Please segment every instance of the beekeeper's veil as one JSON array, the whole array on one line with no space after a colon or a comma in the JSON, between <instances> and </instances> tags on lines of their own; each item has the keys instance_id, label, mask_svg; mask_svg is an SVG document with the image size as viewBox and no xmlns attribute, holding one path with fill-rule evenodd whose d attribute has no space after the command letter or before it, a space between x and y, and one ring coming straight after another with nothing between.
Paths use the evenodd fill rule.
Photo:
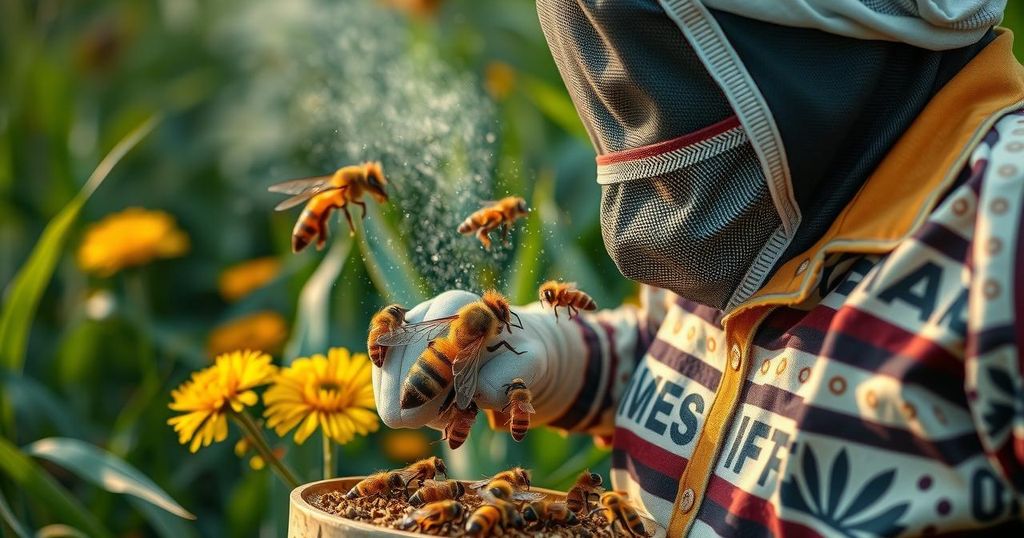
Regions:
<instances>
[{"instance_id":1,"label":"beekeeper's veil","mask_svg":"<svg viewBox=\"0 0 1024 538\"><path fill-rule=\"evenodd\" d=\"M780 263L809 247L820 237L928 100L991 39L991 27L998 23L1006 0L608 0L537 0L541 24L556 63L598 153L597 180L602 186L601 219L605 246L624 275L714 307L728 309L752 295Z\"/></svg>"}]
</instances>

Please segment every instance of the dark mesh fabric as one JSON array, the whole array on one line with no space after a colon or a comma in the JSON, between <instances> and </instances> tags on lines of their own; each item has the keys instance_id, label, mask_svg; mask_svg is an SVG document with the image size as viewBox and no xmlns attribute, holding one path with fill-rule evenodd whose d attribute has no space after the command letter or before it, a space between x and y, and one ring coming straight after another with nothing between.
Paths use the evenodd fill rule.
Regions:
<instances>
[{"instance_id":1,"label":"dark mesh fabric","mask_svg":"<svg viewBox=\"0 0 1024 538\"><path fill-rule=\"evenodd\" d=\"M770 197L766 181L752 146L748 142L722 152L713 151L714 157L674 171L648 178L602 185L601 220L605 245L621 272L629 278L673 291L683 297L720 309L724 308L758 252L781 223Z\"/></svg>"},{"instance_id":2,"label":"dark mesh fabric","mask_svg":"<svg viewBox=\"0 0 1024 538\"><path fill-rule=\"evenodd\" d=\"M901 43L859 40L809 29L780 26L719 11L711 10L766 100L779 129L787 154L795 196L802 213L802 223L779 265L813 247L927 103L993 36L991 32L975 46L947 51L930 51Z\"/></svg>"},{"instance_id":3,"label":"dark mesh fabric","mask_svg":"<svg viewBox=\"0 0 1024 538\"><path fill-rule=\"evenodd\" d=\"M537 4L541 25L553 56L594 145L601 154L651 144L692 132L733 115L728 102L690 47L677 26L668 18L655 0L538 0Z\"/></svg>"}]
</instances>

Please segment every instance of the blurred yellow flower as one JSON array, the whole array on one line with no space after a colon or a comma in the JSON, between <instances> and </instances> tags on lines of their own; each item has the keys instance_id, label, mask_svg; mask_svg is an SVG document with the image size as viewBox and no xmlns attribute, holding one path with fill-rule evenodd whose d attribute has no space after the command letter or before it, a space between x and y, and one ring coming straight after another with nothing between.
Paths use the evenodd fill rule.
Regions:
<instances>
[{"instance_id":1,"label":"blurred yellow flower","mask_svg":"<svg viewBox=\"0 0 1024 538\"><path fill-rule=\"evenodd\" d=\"M87 229L78 251L78 264L85 271L103 277L110 276L125 268L147 264L154 259L180 257L189 250L189 237L177 227L173 217L162 211L153 211L140 208L129 208L107 216Z\"/></svg>"},{"instance_id":2,"label":"blurred yellow flower","mask_svg":"<svg viewBox=\"0 0 1024 538\"><path fill-rule=\"evenodd\" d=\"M430 442L426 434L419 430L406 430L388 431L383 438L383 451L388 458L395 461L407 463L421 459L429 455L431 451Z\"/></svg>"},{"instance_id":3,"label":"blurred yellow flower","mask_svg":"<svg viewBox=\"0 0 1024 538\"><path fill-rule=\"evenodd\" d=\"M229 302L233 302L264 286L276 277L280 270L280 260L275 257L265 257L250 260L230 266L221 273L219 280L219 290L222 297Z\"/></svg>"},{"instance_id":4,"label":"blurred yellow flower","mask_svg":"<svg viewBox=\"0 0 1024 538\"><path fill-rule=\"evenodd\" d=\"M227 413L231 411L238 412L258 402L258 395L251 389L269 383L278 370L271 362L270 356L260 352L247 350L223 354L217 357L214 365L194 373L189 379L171 393L173 399L168 408L184 413L167 420L178 434L180 444L189 444L189 451L196 452L200 447L225 440L228 432Z\"/></svg>"},{"instance_id":5,"label":"blurred yellow flower","mask_svg":"<svg viewBox=\"0 0 1024 538\"><path fill-rule=\"evenodd\" d=\"M252 447L248 437L243 437L235 444L234 449L235 455L240 458L244 458L250 451ZM262 470L265 466L265 462L261 456L257 454L251 457L249 461L250 467L254 470Z\"/></svg>"},{"instance_id":6,"label":"blurred yellow flower","mask_svg":"<svg viewBox=\"0 0 1024 538\"><path fill-rule=\"evenodd\" d=\"M371 366L366 354L351 354L345 348L331 348L326 357L318 354L311 357L297 359L276 376L272 385L263 395L266 410L267 426L283 436L295 428L295 442L300 445L319 428L331 439L340 444L348 443L355 435L365 435L379 428L371 382Z\"/></svg>"},{"instance_id":7,"label":"blurred yellow flower","mask_svg":"<svg viewBox=\"0 0 1024 538\"><path fill-rule=\"evenodd\" d=\"M515 86L516 82L516 71L509 65L499 61L492 61L486 66L484 79L486 89L493 99L499 101L504 100L511 93Z\"/></svg>"},{"instance_id":8,"label":"blurred yellow flower","mask_svg":"<svg viewBox=\"0 0 1024 538\"><path fill-rule=\"evenodd\" d=\"M260 311L231 320L215 328L208 337L207 348L209 355L213 357L232 350L243 349L252 349L270 353L275 353L280 350L288 334L287 321L279 314L272 311Z\"/></svg>"}]
</instances>

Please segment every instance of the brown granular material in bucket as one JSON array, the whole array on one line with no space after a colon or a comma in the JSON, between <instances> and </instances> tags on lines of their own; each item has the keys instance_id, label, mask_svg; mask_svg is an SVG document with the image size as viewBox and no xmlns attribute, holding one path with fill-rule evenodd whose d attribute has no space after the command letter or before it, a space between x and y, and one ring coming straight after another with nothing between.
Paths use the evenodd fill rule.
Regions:
<instances>
[{"instance_id":1,"label":"brown granular material in bucket","mask_svg":"<svg viewBox=\"0 0 1024 538\"><path fill-rule=\"evenodd\" d=\"M388 528L398 529L398 523L417 509L408 504L407 499L397 498L369 498L345 499L343 491L331 491L311 500L311 504L321 510L344 518ZM599 514L578 516L581 522L573 526L561 526L553 524L547 529L504 529L500 535L507 537L586 537L601 538L617 536L607 528L607 522L603 516ZM473 490L467 489L466 494L459 500L467 510L465 518L459 525L453 525L443 533L447 536L460 537L465 535L464 526L470 514L484 502ZM408 532L418 532L412 529Z\"/></svg>"}]
</instances>

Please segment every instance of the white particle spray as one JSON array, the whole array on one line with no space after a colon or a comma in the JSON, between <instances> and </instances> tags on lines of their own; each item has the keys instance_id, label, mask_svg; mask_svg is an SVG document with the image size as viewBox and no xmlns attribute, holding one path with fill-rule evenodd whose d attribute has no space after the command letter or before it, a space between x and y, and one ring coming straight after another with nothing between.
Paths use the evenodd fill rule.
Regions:
<instances>
[{"instance_id":1,"label":"white particle spray","mask_svg":"<svg viewBox=\"0 0 1024 538\"><path fill-rule=\"evenodd\" d=\"M221 136L228 148L224 161L225 171L250 183L254 174L283 167L273 159L287 162L290 154L303 156L287 167L295 176L327 173L340 166L370 160L380 160L392 185L389 212L398 217L400 235L414 265L433 292L457 286L478 289L478 267L502 267L510 251L496 240L493 252L484 252L476 239L456 234L458 224L492 195L495 155L494 111L476 79L447 66L430 46L411 42L402 17L371 2L300 0L286 2L260 0L243 4L237 18L214 33L214 46L243 66L240 81L230 94Z\"/></svg>"}]
</instances>

